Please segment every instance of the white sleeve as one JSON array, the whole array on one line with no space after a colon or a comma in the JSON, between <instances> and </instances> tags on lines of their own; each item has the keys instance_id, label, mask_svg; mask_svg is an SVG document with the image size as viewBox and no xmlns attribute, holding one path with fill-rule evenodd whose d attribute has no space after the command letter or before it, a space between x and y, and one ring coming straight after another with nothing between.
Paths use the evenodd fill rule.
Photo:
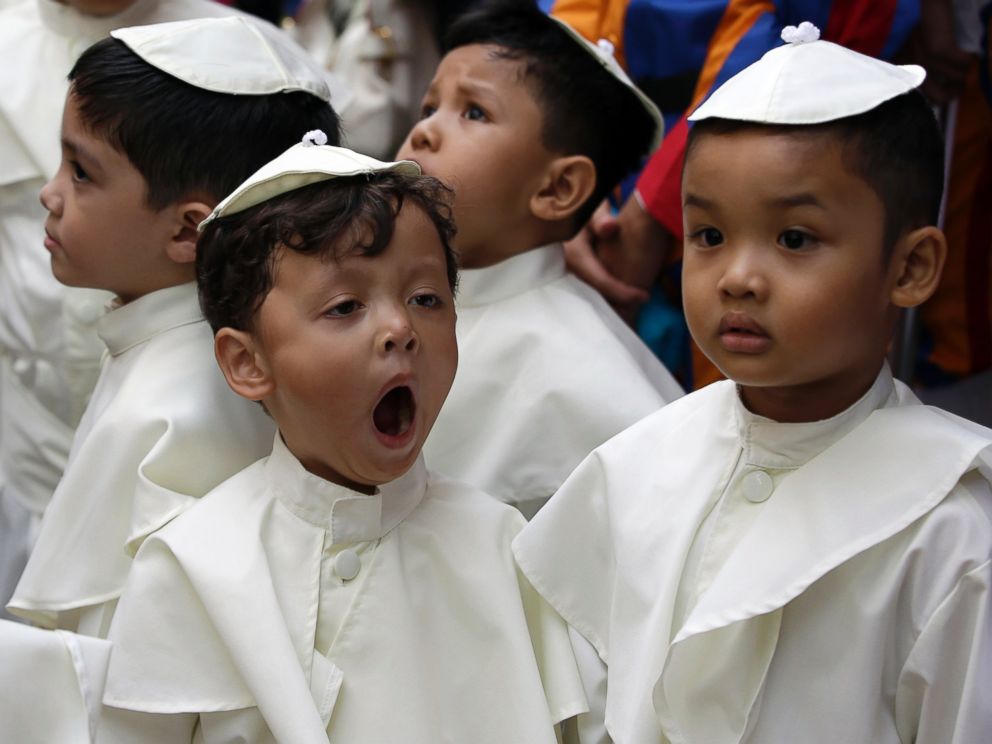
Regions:
<instances>
[{"instance_id":1,"label":"white sleeve","mask_svg":"<svg viewBox=\"0 0 992 744\"><path fill-rule=\"evenodd\" d=\"M920 633L900 676L896 697L896 723L902 740L923 744L967 744L987 740L992 727L992 703L989 696L992 684L992 563L986 561L962 577L951 593L941 604Z\"/></svg>"},{"instance_id":2,"label":"white sleeve","mask_svg":"<svg viewBox=\"0 0 992 744\"><path fill-rule=\"evenodd\" d=\"M590 711L576 716L574 726L563 731L563 744L611 744L612 741L605 727L605 714L607 690L607 666L602 660L591 643L570 626L569 635Z\"/></svg>"}]
</instances>

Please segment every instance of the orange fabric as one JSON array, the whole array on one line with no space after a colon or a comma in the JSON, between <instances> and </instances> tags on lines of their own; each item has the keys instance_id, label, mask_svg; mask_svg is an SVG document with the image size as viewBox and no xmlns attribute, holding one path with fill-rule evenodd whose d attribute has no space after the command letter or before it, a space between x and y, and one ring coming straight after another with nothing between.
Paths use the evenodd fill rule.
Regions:
<instances>
[{"instance_id":1,"label":"orange fabric","mask_svg":"<svg viewBox=\"0 0 992 744\"><path fill-rule=\"evenodd\" d=\"M928 359L946 372L956 375L968 375L987 369L992 311L988 301L988 287L992 285L989 257L992 247L989 241L989 224L992 219L992 202L988 201L990 170L992 166L992 113L980 87L979 66L976 62L971 72L966 90L960 97L945 211L944 229L948 243L948 255L941 282L934 296L921 308L920 321L935 343Z\"/></svg>"},{"instance_id":2,"label":"orange fabric","mask_svg":"<svg viewBox=\"0 0 992 744\"><path fill-rule=\"evenodd\" d=\"M627 68L623 48L625 19L629 0L557 0L550 14L568 23L586 38L594 42L605 38L612 43L615 49L615 57L622 67Z\"/></svg>"},{"instance_id":3,"label":"orange fabric","mask_svg":"<svg viewBox=\"0 0 992 744\"><path fill-rule=\"evenodd\" d=\"M690 111L708 94L725 62L740 40L763 14L775 12L775 4L769 0L764 2L755 2L755 0L730 0L722 18L714 34L707 52L707 58L697 82Z\"/></svg>"}]
</instances>

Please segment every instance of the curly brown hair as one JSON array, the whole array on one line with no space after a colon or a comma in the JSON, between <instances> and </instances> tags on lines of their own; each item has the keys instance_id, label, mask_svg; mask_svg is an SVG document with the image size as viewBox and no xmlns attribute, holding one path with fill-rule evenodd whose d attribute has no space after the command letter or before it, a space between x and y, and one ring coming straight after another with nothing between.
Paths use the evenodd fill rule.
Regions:
<instances>
[{"instance_id":1,"label":"curly brown hair","mask_svg":"<svg viewBox=\"0 0 992 744\"><path fill-rule=\"evenodd\" d=\"M323 181L285 193L246 210L214 220L204 229L197 246L196 268L200 305L214 332L224 327L252 331L254 317L273 285L276 249L285 248L302 254L337 259L350 255L375 256L382 252L391 241L397 216L405 203L411 203L423 211L436 228L444 250L449 284L454 292L457 280L457 261L450 243L455 231L450 209L451 191L433 177L379 173Z\"/></svg>"}]
</instances>

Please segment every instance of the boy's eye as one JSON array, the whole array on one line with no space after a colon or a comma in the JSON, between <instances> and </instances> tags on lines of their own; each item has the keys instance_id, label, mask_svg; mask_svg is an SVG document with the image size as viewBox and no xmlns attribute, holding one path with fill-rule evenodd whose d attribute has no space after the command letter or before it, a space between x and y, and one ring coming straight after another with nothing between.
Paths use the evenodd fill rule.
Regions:
<instances>
[{"instance_id":1,"label":"boy's eye","mask_svg":"<svg viewBox=\"0 0 992 744\"><path fill-rule=\"evenodd\" d=\"M358 310L360 307L359 303L355 300L346 300L336 304L326 311L325 315L332 317L343 317L351 314Z\"/></svg>"},{"instance_id":2,"label":"boy's eye","mask_svg":"<svg viewBox=\"0 0 992 744\"><path fill-rule=\"evenodd\" d=\"M784 247L790 250L798 250L809 247L813 243L813 238L808 234L802 231L794 229L790 229L783 232L779 237L779 243Z\"/></svg>"},{"instance_id":3,"label":"boy's eye","mask_svg":"<svg viewBox=\"0 0 992 744\"><path fill-rule=\"evenodd\" d=\"M74 161L68 161L70 167L72 172L73 181L80 182L90 181L88 175L78 162Z\"/></svg>"},{"instance_id":4,"label":"boy's eye","mask_svg":"<svg viewBox=\"0 0 992 744\"><path fill-rule=\"evenodd\" d=\"M695 240L703 245L707 247L714 247L721 244L724 238L720 230L712 227L707 227L696 231L688 237Z\"/></svg>"},{"instance_id":5,"label":"boy's eye","mask_svg":"<svg viewBox=\"0 0 992 744\"><path fill-rule=\"evenodd\" d=\"M479 107L475 105L468 105L463 115L464 118L475 121L485 120L487 117L485 112Z\"/></svg>"},{"instance_id":6,"label":"boy's eye","mask_svg":"<svg viewBox=\"0 0 992 744\"><path fill-rule=\"evenodd\" d=\"M433 115L437 110L436 106L429 104L424 103L421 107L420 116L421 119L426 119Z\"/></svg>"},{"instance_id":7,"label":"boy's eye","mask_svg":"<svg viewBox=\"0 0 992 744\"><path fill-rule=\"evenodd\" d=\"M438 307L442 304L442 300L438 295L430 293L415 295L411 300L412 304L429 309Z\"/></svg>"}]
</instances>

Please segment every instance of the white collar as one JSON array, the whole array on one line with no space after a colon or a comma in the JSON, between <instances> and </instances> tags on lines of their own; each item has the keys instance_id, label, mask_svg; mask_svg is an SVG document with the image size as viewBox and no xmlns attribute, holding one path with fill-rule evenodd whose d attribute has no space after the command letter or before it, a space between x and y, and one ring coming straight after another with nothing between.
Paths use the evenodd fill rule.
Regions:
<instances>
[{"instance_id":1,"label":"white collar","mask_svg":"<svg viewBox=\"0 0 992 744\"><path fill-rule=\"evenodd\" d=\"M485 268L461 270L459 278L459 286L456 304L461 308L476 307L498 302L550 283L563 277L567 274L562 243L553 243L526 251Z\"/></svg>"},{"instance_id":2,"label":"white collar","mask_svg":"<svg viewBox=\"0 0 992 744\"><path fill-rule=\"evenodd\" d=\"M890 367L885 363L869 389L860 399L843 411L828 419L804 423L781 423L750 412L741 401L739 393L734 396L734 415L745 462L750 466L773 469L792 469L800 467L844 437L867 419L872 412L883 407L896 394Z\"/></svg>"},{"instance_id":3,"label":"white collar","mask_svg":"<svg viewBox=\"0 0 992 744\"><path fill-rule=\"evenodd\" d=\"M191 282L157 290L134 300L126 305L111 304L112 309L98 321L97 331L112 356L116 356L160 334L177 327L205 320L199 307L196 283Z\"/></svg>"},{"instance_id":4,"label":"white collar","mask_svg":"<svg viewBox=\"0 0 992 744\"><path fill-rule=\"evenodd\" d=\"M272 451L265 466L266 477L276 498L298 517L329 532L332 544L362 542L380 539L406 518L421 503L426 491L428 478L423 456L419 456L415 464L401 477L380 487L375 494L364 494L326 480L308 472L290 451L277 432Z\"/></svg>"}]
</instances>

